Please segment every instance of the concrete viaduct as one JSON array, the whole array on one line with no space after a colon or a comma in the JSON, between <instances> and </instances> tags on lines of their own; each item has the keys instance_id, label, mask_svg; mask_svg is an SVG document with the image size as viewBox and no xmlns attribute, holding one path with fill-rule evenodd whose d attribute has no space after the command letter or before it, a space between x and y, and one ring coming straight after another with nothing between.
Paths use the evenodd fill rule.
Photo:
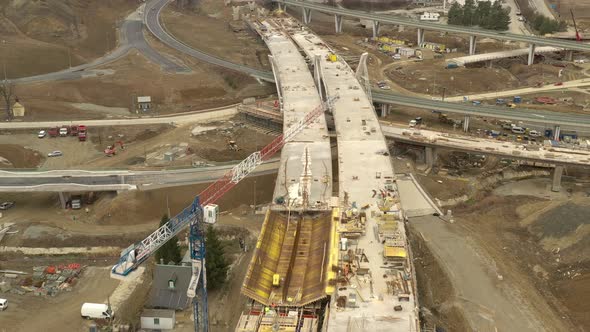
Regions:
<instances>
[{"instance_id":1,"label":"concrete viaduct","mask_svg":"<svg viewBox=\"0 0 590 332\"><path fill-rule=\"evenodd\" d=\"M577 51L590 52L590 45L569 40L553 39L536 36L522 35L506 32L502 32L471 27L466 27L442 24L438 23L421 21L414 19L383 14L379 14L347 9L299 0L271 0L278 4L281 9L285 9L286 6L301 7L304 25L311 23L311 14L312 10L334 15L335 21L335 29L336 33L342 33L342 21L343 17L355 18L372 21L373 37L378 37L381 23L412 27L417 29L417 44L420 45L425 41L425 30L430 30L439 31L457 34L469 35L469 54L474 56L476 49L476 41L478 37L483 37L511 41L527 43L529 45L528 60L529 65L533 65L535 52L537 46L550 46L566 50L566 58L573 60L573 51Z\"/></svg>"}]
</instances>

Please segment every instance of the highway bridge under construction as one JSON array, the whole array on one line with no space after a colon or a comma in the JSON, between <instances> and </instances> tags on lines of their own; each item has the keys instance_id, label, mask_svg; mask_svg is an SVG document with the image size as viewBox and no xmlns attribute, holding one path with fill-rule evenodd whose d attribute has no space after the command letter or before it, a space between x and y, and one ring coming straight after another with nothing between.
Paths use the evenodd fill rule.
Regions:
<instances>
[{"instance_id":1,"label":"highway bridge under construction","mask_svg":"<svg viewBox=\"0 0 590 332\"><path fill-rule=\"evenodd\" d=\"M342 60L320 39L291 18L284 17L252 22L252 26L262 37L271 51L271 59L284 118L284 131L289 130L290 125L324 100L328 100L327 116L334 117L338 161L332 165L330 141L324 116L283 147L273 201L267 213L241 292L252 300L251 305L243 312L235 331L282 331L419 331L416 286L394 172L387 151L387 145L367 90L349 66Z\"/></svg>"}]
</instances>

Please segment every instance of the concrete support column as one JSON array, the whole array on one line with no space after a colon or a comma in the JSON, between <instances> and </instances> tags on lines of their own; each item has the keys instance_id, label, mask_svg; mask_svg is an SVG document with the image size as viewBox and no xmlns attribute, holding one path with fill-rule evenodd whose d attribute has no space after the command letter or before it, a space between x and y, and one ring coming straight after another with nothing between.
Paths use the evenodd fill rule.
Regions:
<instances>
[{"instance_id":1,"label":"concrete support column","mask_svg":"<svg viewBox=\"0 0 590 332\"><path fill-rule=\"evenodd\" d=\"M302 10L303 14L303 23L307 25L308 24L311 22L311 9L305 8L303 6Z\"/></svg>"},{"instance_id":2,"label":"concrete support column","mask_svg":"<svg viewBox=\"0 0 590 332\"><path fill-rule=\"evenodd\" d=\"M338 34L342 33L342 16L340 15L336 15L334 16L335 20L335 30L336 34Z\"/></svg>"},{"instance_id":3,"label":"concrete support column","mask_svg":"<svg viewBox=\"0 0 590 332\"><path fill-rule=\"evenodd\" d=\"M574 53L573 50L566 50L565 53L565 60L571 62L573 62L574 61L573 56Z\"/></svg>"},{"instance_id":4,"label":"concrete support column","mask_svg":"<svg viewBox=\"0 0 590 332\"><path fill-rule=\"evenodd\" d=\"M474 35L470 36L469 37L469 55L474 55L476 50L476 36Z\"/></svg>"},{"instance_id":5,"label":"concrete support column","mask_svg":"<svg viewBox=\"0 0 590 332\"><path fill-rule=\"evenodd\" d=\"M373 26L373 38L377 38L379 35L380 26L380 22L378 21L373 21L372 28Z\"/></svg>"},{"instance_id":6,"label":"concrete support column","mask_svg":"<svg viewBox=\"0 0 590 332\"><path fill-rule=\"evenodd\" d=\"M530 67L530 65L534 64L534 58L536 45L531 43L529 46L528 61L527 63Z\"/></svg>"},{"instance_id":7,"label":"concrete support column","mask_svg":"<svg viewBox=\"0 0 590 332\"><path fill-rule=\"evenodd\" d=\"M425 147L425 161L428 167L431 168L435 166L437 157L437 151L435 148L431 147Z\"/></svg>"},{"instance_id":8,"label":"concrete support column","mask_svg":"<svg viewBox=\"0 0 590 332\"><path fill-rule=\"evenodd\" d=\"M560 127L561 126L558 125L554 126L553 136L553 140L558 141L560 140Z\"/></svg>"},{"instance_id":9,"label":"concrete support column","mask_svg":"<svg viewBox=\"0 0 590 332\"><path fill-rule=\"evenodd\" d=\"M67 195L62 192L58 192L60 203L62 209L65 209L66 207L67 202L68 198L65 196Z\"/></svg>"},{"instance_id":10,"label":"concrete support column","mask_svg":"<svg viewBox=\"0 0 590 332\"><path fill-rule=\"evenodd\" d=\"M381 104L380 111L381 109L381 113L380 115L381 117L385 117L385 116L389 115L390 109L390 105L388 104Z\"/></svg>"},{"instance_id":11,"label":"concrete support column","mask_svg":"<svg viewBox=\"0 0 590 332\"><path fill-rule=\"evenodd\" d=\"M425 33L423 28L418 28L417 31L417 44L419 48L424 42L424 33Z\"/></svg>"},{"instance_id":12,"label":"concrete support column","mask_svg":"<svg viewBox=\"0 0 590 332\"><path fill-rule=\"evenodd\" d=\"M554 169L553 176L552 186L551 190L554 192L559 192L561 189L561 180L564 168L564 166L562 165L556 165Z\"/></svg>"},{"instance_id":13,"label":"concrete support column","mask_svg":"<svg viewBox=\"0 0 590 332\"><path fill-rule=\"evenodd\" d=\"M286 5L282 4L283 3L278 3L278 7L279 11L286 11Z\"/></svg>"},{"instance_id":14,"label":"concrete support column","mask_svg":"<svg viewBox=\"0 0 590 332\"><path fill-rule=\"evenodd\" d=\"M463 128L464 132L468 132L469 130L469 125L470 119L469 115L467 115L464 117Z\"/></svg>"}]
</instances>

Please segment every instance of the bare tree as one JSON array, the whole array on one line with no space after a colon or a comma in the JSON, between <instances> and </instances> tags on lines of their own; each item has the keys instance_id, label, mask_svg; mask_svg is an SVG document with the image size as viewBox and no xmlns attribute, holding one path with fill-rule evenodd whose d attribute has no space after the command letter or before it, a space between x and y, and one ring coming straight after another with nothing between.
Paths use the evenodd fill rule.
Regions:
<instances>
[{"instance_id":1,"label":"bare tree","mask_svg":"<svg viewBox=\"0 0 590 332\"><path fill-rule=\"evenodd\" d=\"M14 85L15 84L10 81L5 79L0 84L0 96L3 100L5 105L5 110L7 119L9 120L13 118L12 109L12 104L14 97L15 90Z\"/></svg>"}]
</instances>

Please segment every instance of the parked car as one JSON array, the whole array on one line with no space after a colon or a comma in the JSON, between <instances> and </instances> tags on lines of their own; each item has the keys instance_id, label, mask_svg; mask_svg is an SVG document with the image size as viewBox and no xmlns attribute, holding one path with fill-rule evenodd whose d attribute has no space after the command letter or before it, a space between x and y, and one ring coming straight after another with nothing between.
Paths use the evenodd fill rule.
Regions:
<instances>
[{"instance_id":1,"label":"parked car","mask_svg":"<svg viewBox=\"0 0 590 332\"><path fill-rule=\"evenodd\" d=\"M417 123L417 121L415 120L411 120L409 123L409 127L412 128L416 127Z\"/></svg>"},{"instance_id":2,"label":"parked car","mask_svg":"<svg viewBox=\"0 0 590 332\"><path fill-rule=\"evenodd\" d=\"M540 137L541 135L541 133L535 130L531 130L530 132L529 130L529 136L534 137Z\"/></svg>"},{"instance_id":3,"label":"parked car","mask_svg":"<svg viewBox=\"0 0 590 332\"><path fill-rule=\"evenodd\" d=\"M7 201L0 204L0 210L6 210L14 206L15 202L11 201Z\"/></svg>"},{"instance_id":4,"label":"parked car","mask_svg":"<svg viewBox=\"0 0 590 332\"><path fill-rule=\"evenodd\" d=\"M557 82L553 85L558 86L562 86L563 84L563 82Z\"/></svg>"},{"instance_id":5,"label":"parked car","mask_svg":"<svg viewBox=\"0 0 590 332\"><path fill-rule=\"evenodd\" d=\"M6 309L8 305L8 303L7 299L0 299L0 311L2 311Z\"/></svg>"},{"instance_id":6,"label":"parked car","mask_svg":"<svg viewBox=\"0 0 590 332\"><path fill-rule=\"evenodd\" d=\"M38 138L44 138L47 134L48 133L44 130L42 130L38 132Z\"/></svg>"},{"instance_id":7,"label":"parked car","mask_svg":"<svg viewBox=\"0 0 590 332\"><path fill-rule=\"evenodd\" d=\"M51 157L58 157L63 155L63 153L61 151L57 150L52 152L51 152L46 156Z\"/></svg>"}]
</instances>

